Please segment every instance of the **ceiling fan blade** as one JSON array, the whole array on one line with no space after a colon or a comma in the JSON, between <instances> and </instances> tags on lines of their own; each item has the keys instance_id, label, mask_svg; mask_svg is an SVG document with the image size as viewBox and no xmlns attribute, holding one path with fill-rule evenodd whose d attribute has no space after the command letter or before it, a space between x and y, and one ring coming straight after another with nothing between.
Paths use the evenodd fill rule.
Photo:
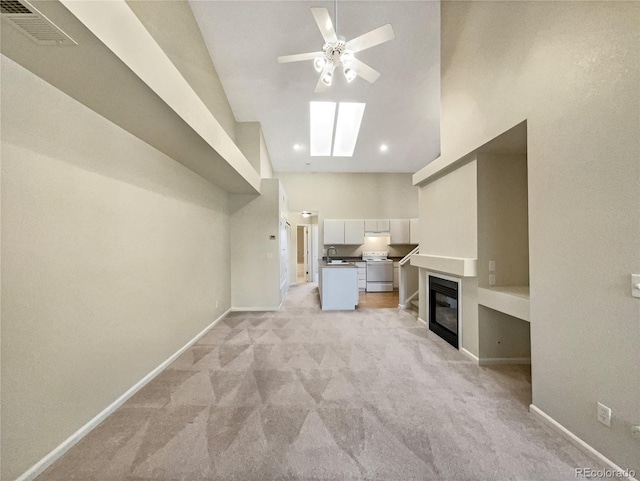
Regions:
<instances>
[{"instance_id":1,"label":"ceiling fan blade","mask_svg":"<svg viewBox=\"0 0 640 481\"><path fill-rule=\"evenodd\" d=\"M314 90L314 93L321 93L326 91L328 87L325 83L322 82L322 78L324 74L324 72L321 74L319 79Z\"/></svg>"},{"instance_id":2,"label":"ceiling fan blade","mask_svg":"<svg viewBox=\"0 0 640 481\"><path fill-rule=\"evenodd\" d=\"M381 74L366 64L362 62L355 58L349 67L354 71L361 77L371 83L375 82Z\"/></svg>"},{"instance_id":3,"label":"ceiling fan blade","mask_svg":"<svg viewBox=\"0 0 640 481\"><path fill-rule=\"evenodd\" d=\"M327 9L318 7L312 7L311 10L322 36L326 43L333 43L337 42L337 36L332 22Z\"/></svg>"},{"instance_id":4,"label":"ceiling fan blade","mask_svg":"<svg viewBox=\"0 0 640 481\"><path fill-rule=\"evenodd\" d=\"M321 57L325 54L322 52L312 52L308 53L297 54L277 57L278 63L284 63L301 61L308 60L312 60L319 57Z\"/></svg>"},{"instance_id":5,"label":"ceiling fan blade","mask_svg":"<svg viewBox=\"0 0 640 481\"><path fill-rule=\"evenodd\" d=\"M351 40L346 43L346 48L355 53L372 47L393 39L395 36L391 24L387 24Z\"/></svg>"}]
</instances>

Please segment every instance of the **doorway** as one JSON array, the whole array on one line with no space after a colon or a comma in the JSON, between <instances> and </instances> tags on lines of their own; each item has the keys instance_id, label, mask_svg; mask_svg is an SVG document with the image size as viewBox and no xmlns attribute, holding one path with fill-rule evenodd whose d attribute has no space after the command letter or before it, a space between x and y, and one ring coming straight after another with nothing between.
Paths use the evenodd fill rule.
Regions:
<instances>
[{"instance_id":1,"label":"doorway","mask_svg":"<svg viewBox=\"0 0 640 481\"><path fill-rule=\"evenodd\" d=\"M311 264L311 253L310 230L308 225L298 225L297 228L297 260L296 258L297 275L296 279L298 284L312 281Z\"/></svg>"}]
</instances>

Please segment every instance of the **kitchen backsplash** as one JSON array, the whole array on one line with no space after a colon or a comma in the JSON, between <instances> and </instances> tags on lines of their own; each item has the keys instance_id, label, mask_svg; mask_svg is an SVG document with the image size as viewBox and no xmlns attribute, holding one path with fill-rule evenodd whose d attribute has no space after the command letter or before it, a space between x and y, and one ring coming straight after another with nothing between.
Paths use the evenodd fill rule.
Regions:
<instances>
[{"instance_id":1,"label":"kitchen backsplash","mask_svg":"<svg viewBox=\"0 0 640 481\"><path fill-rule=\"evenodd\" d=\"M336 247L338 254L332 257L360 257L363 251L389 251L389 257L403 257L413 250L415 246L405 245L399 245L389 246L389 237L365 237L365 243L359 246L343 245L336 245ZM326 250L330 245L325 245L323 251L323 256L326 256Z\"/></svg>"}]
</instances>

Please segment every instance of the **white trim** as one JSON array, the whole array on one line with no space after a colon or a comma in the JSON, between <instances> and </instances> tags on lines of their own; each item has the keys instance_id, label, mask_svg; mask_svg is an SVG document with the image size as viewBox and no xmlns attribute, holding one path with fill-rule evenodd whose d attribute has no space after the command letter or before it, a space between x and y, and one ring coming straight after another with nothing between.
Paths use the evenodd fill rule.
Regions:
<instances>
[{"instance_id":1,"label":"white trim","mask_svg":"<svg viewBox=\"0 0 640 481\"><path fill-rule=\"evenodd\" d=\"M234 307L230 309L231 311L236 312L240 312L247 311L245 312L267 311L277 311L281 309L283 304L282 301L278 307ZM285 296L286 298L286 293Z\"/></svg>"},{"instance_id":2,"label":"white trim","mask_svg":"<svg viewBox=\"0 0 640 481\"><path fill-rule=\"evenodd\" d=\"M428 326L428 323L419 317L416 319L421 322Z\"/></svg>"},{"instance_id":3,"label":"white trim","mask_svg":"<svg viewBox=\"0 0 640 481\"><path fill-rule=\"evenodd\" d=\"M261 180L260 176L200 97L163 50L124 0L101 2L80 2L72 0L61 0L62 4L96 37L108 48L203 139L225 161L223 165L231 167L252 189L242 189L242 193L260 193ZM211 169L203 167L193 171L211 181L216 180L214 176L205 175ZM116 30L112 25L119 25Z\"/></svg>"},{"instance_id":4,"label":"white trim","mask_svg":"<svg viewBox=\"0 0 640 481\"><path fill-rule=\"evenodd\" d=\"M232 310L228 309L176 352L155 368L99 413L25 472L14 481L31 481L43 472L103 421L137 392L153 379L202 337Z\"/></svg>"},{"instance_id":5,"label":"white trim","mask_svg":"<svg viewBox=\"0 0 640 481\"><path fill-rule=\"evenodd\" d=\"M477 364L479 364L479 358L475 355L463 347L460 347L459 350L461 353Z\"/></svg>"},{"instance_id":6,"label":"white trim","mask_svg":"<svg viewBox=\"0 0 640 481\"><path fill-rule=\"evenodd\" d=\"M520 365L527 364L531 364L531 358L479 358L478 364L481 366L492 365L514 365L518 364Z\"/></svg>"},{"instance_id":7,"label":"white trim","mask_svg":"<svg viewBox=\"0 0 640 481\"><path fill-rule=\"evenodd\" d=\"M441 256L422 254L416 254L411 257L410 265L417 267L461 277L477 277L477 259L473 258L464 258Z\"/></svg>"},{"instance_id":8,"label":"white trim","mask_svg":"<svg viewBox=\"0 0 640 481\"><path fill-rule=\"evenodd\" d=\"M459 351L475 363L480 366L496 365L500 365L531 364L531 358L480 358L463 347L459 347Z\"/></svg>"},{"instance_id":9,"label":"white trim","mask_svg":"<svg viewBox=\"0 0 640 481\"><path fill-rule=\"evenodd\" d=\"M606 464L611 470L623 472L626 471L620 467L601 453L584 441L533 404L530 404L529 409L530 413L534 415L538 419L571 442L575 446L583 452L595 460ZM625 479L629 481L638 481L637 478L628 476L616 479Z\"/></svg>"},{"instance_id":10,"label":"white trim","mask_svg":"<svg viewBox=\"0 0 640 481\"><path fill-rule=\"evenodd\" d=\"M419 289L412 294L412 295L407 297L407 300L406 298L405 303L410 303L413 299L417 297L419 293Z\"/></svg>"},{"instance_id":11,"label":"white trim","mask_svg":"<svg viewBox=\"0 0 640 481\"><path fill-rule=\"evenodd\" d=\"M530 309L529 286L502 286L500 287L492 287L488 288L478 287L478 304L502 312L511 316L525 321L530 323Z\"/></svg>"},{"instance_id":12,"label":"white trim","mask_svg":"<svg viewBox=\"0 0 640 481\"><path fill-rule=\"evenodd\" d=\"M399 261L398 262L399 266L402 266L409 262L411 257L415 254L419 252L419 245L418 245L408 254L402 259Z\"/></svg>"}]
</instances>

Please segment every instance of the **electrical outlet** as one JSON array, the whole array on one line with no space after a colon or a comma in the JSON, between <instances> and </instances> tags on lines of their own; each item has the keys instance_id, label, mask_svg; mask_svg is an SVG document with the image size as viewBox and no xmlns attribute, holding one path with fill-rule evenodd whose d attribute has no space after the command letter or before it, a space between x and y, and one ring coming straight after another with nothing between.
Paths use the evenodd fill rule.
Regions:
<instances>
[{"instance_id":1,"label":"electrical outlet","mask_svg":"<svg viewBox=\"0 0 640 481\"><path fill-rule=\"evenodd\" d=\"M495 261L489 261L489 270L490 272L494 272L496 270L496 266Z\"/></svg>"},{"instance_id":2,"label":"electrical outlet","mask_svg":"<svg viewBox=\"0 0 640 481\"><path fill-rule=\"evenodd\" d=\"M489 285L495 285L496 281L495 275L489 275Z\"/></svg>"},{"instance_id":3,"label":"electrical outlet","mask_svg":"<svg viewBox=\"0 0 640 481\"><path fill-rule=\"evenodd\" d=\"M636 438L640 439L640 425L633 425L631 429L632 431L632 435L635 439Z\"/></svg>"},{"instance_id":4,"label":"electrical outlet","mask_svg":"<svg viewBox=\"0 0 640 481\"><path fill-rule=\"evenodd\" d=\"M612 412L610 408L598 402L597 405L597 418L599 422L607 426L607 427L611 427L611 418Z\"/></svg>"}]
</instances>

